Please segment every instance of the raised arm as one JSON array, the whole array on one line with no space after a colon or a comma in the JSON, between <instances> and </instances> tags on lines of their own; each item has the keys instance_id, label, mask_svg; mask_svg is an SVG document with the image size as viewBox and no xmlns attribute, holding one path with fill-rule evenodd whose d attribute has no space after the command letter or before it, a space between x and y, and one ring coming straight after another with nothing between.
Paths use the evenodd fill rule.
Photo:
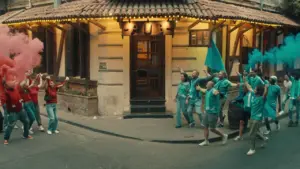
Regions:
<instances>
[{"instance_id":1,"label":"raised arm","mask_svg":"<svg viewBox=\"0 0 300 169\"><path fill-rule=\"evenodd\" d=\"M212 76L206 71L208 70L203 70L203 71L207 77Z\"/></svg>"},{"instance_id":2,"label":"raised arm","mask_svg":"<svg viewBox=\"0 0 300 169\"><path fill-rule=\"evenodd\" d=\"M46 76L46 79L44 85L45 89L47 89L50 85L50 78L51 80L50 76Z\"/></svg>"},{"instance_id":3,"label":"raised arm","mask_svg":"<svg viewBox=\"0 0 300 169\"><path fill-rule=\"evenodd\" d=\"M243 77L243 75L241 73L237 72L236 72L239 77L240 84L241 83L243 83L244 82Z\"/></svg>"},{"instance_id":4,"label":"raised arm","mask_svg":"<svg viewBox=\"0 0 300 169\"><path fill-rule=\"evenodd\" d=\"M176 67L179 69L180 73L185 73L183 69L178 66Z\"/></svg>"},{"instance_id":5,"label":"raised arm","mask_svg":"<svg viewBox=\"0 0 300 169\"><path fill-rule=\"evenodd\" d=\"M214 79L212 78L216 77L214 75L210 75L210 76L203 78L198 78L196 82L196 84L197 84L210 81Z\"/></svg>"},{"instance_id":6,"label":"raised arm","mask_svg":"<svg viewBox=\"0 0 300 169\"><path fill-rule=\"evenodd\" d=\"M56 86L58 88L60 88L64 86L67 80L68 82L69 78L70 77L66 77L66 79L61 83Z\"/></svg>"},{"instance_id":7,"label":"raised arm","mask_svg":"<svg viewBox=\"0 0 300 169\"><path fill-rule=\"evenodd\" d=\"M249 92L253 92L253 90L251 86L248 82L248 81L244 79L244 83L246 87Z\"/></svg>"},{"instance_id":8,"label":"raised arm","mask_svg":"<svg viewBox=\"0 0 300 169\"><path fill-rule=\"evenodd\" d=\"M42 78L42 74L39 74L39 78L38 76L39 83L37 87L40 88L42 88L44 85Z\"/></svg>"},{"instance_id":9,"label":"raised arm","mask_svg":"<svg viewBox=\"0 0 300 169\"><path fill-rule=\"evenodd\" d=\"M24 88L26 83L26 79L20 82L20 87L23 88Z\"/></svg>"}]
</instances>

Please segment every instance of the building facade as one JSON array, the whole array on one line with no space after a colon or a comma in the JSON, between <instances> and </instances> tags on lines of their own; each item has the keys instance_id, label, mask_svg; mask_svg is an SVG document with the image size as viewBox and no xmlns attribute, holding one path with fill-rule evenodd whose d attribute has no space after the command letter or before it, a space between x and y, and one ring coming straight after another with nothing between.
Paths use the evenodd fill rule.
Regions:
<instances>
[{"instance_id":1,"label":"building facade","mask_svg":"<svg viewBox=\"0 0 300 169\"><path fill-rule=\"evenodd\" d=\"M248 53L254 48L265 50L279 44L288 28L300 26L297 23L277 13L233 4L234 3L206 0L163 0L159 1L153 0L149 1L97 0L75 0L60 4L61 1L48 1L43 3L32 0L30 5L24 8L10 6L10 11L0 17L1 22L8 25L14 30L24 32L33 38L37 37L44 42L45 47L41 66L38 70L57 77L72 76L71 82L80 86L86 85L97 88L98 104L98 111L100 115L125 115L134 113L175 112L176 106L174 100L177 90L177 86L180 80L180 75L177 65L189 73L196 69L204 76L201 71L206 68L204 64L211 39L215 42L221 54L227 71L231 77L236 76L235 72L242 70L244 65L248 62Z\"/></svg>"}]
</instances>

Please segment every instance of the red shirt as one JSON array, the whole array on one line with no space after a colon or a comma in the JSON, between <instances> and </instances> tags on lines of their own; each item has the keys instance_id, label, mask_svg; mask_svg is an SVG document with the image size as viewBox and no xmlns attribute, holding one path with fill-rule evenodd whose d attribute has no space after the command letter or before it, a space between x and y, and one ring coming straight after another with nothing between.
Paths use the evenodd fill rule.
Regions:
<instances>
[{"instance_id":1,"label":"red shirt","mask_svg":"<svg viewBox=\"0 0 300 169\"><path fill-rule=\"evenodd\" d=\"M22 100L21 96L19 92L19 90L16 86L14 89L5 89L5 92L7 100L6 103L8 112L21 112L22 108L22 105L21 100Z\"/></svg>"},{"instance_id":2,"label":"red shirt","mask_svg":"<svg viewBox=\"0 0 300 169\"><path fill-rule=\"evenodd\" d=\"M51 88L53 87L48 87L46 90L46 94L50 99L45 102L48 104L57 103L57 92L58 88L55 86L56 87Z\"/></svg>"},{"instance_id":3,"label":"red shirt","mask_svg":"<svg viewBox=\"0 0 300 169\"><path fill-rule=\"evenodd\" d=\"M57 103L57 90L59 89L58 86L66 84L65 83L65 81L64 81L61 83L52 88L51 86L50 88L50 81L52 80L47 80L48 86L48 88L46 90L46 96L49 96L50 99L46 101L47 104L56 103Z\"/></svg>"},{"instance_id":4,"label":"red shirt","mask_svg":"<svg viewBox=\"0 0 300 169\"><path fill-rule=\"evenodd\" d=\"M32 99L33 103L38 104L38 95L39 87L35 86L33 88L32 86L29 90L31 99Z\"/></svg>"},{"instance_id":5,"label":"red shirt","mask_svg":"<svg viewBox=\"0 0 300 169\"><path fill-rule=\"evenodd\" d=\"M20 86L20 91L19 89L21 97L25 103L26 102L32 101L32 98L31 100L29 89L25 89L21 87Z\"/></svg>"}]
</instances>

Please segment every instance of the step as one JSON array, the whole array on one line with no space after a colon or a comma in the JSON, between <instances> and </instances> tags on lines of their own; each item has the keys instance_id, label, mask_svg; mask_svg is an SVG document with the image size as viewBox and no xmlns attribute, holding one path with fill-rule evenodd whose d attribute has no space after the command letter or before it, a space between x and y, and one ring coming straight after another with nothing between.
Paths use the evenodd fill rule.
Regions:
<instances>
[{"instance_id":1,"label":"step","mask_svg":"<svg viewBox=\"0 0 300 169\"><path fill-rule=\"evenodd\" d=\"M146 112L144 113L157 112L166 112L166 108L165 105L131 105L131 113Z\"/></svg>"},{"instance_id":2,"label":"step","mask_svg":"<svg viewBox=\"0 0 300 169\"><path fill-rule=\"evenodd\" d=\"M165 105L165 99L132 99L131 101L130 99L130 104L133 105Z\"/></svg>"},{"instance_id":3,"label":"step","mask_svg":"<svg viewBox=\"0 0 300 169\"><path fill-rule=\"evenodd\" d=\"M127 119L140 118L173 118L173 114L171 113L166 112L162 113L156 113L158 112L151 113L153 112L149 113L144 113L138 112L140 113L133 113L126 115L123 116L123 119Z\"/></svg>"}]
</instances>

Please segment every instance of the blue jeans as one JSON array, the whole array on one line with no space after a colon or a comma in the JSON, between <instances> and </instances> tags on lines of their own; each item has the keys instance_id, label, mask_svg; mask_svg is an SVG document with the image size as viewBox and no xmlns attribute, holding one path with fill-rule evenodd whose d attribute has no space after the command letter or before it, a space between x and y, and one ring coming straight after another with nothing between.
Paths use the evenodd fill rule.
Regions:
<instances>
[{"instance_id":1,"label":"blue jeans","mask_svg":"<svg viewBox=\"0 0 300 169\"><path fill-rule=\"evenodd\" d=\"M28 137L29 125L29 124L26 113L22 110L20 111L22 112L9 112L7 115L7 127L5 131L4 138L5 140L9 140L11 134L13 129L16 124L17 120L20 120L23 124L24 128L24 132L23 135L26 139Z\"/></svg>"},{"instance_id":2,"label":"blue jeans","mask_svg":"<svg viewBox=\"0 0 300 169\"><path fill-rule=\"evenodd\" d=\"M293 108L296 107L296 121L300 120L299 119L300 107L300 101L298 100L292 99L294 100L290 100L289 109L289 118L292 122L293 118Z\"/></svg>"},{"instance_id":3,"label":"blue jeans","mask_svg":"<svg viewBox=\"0 0 300 169\"><path fill-rule=\"evenodd\" d=\"M29 101L24 103L24 108L27 114L29 121L29 129L31 128L33 123L35 120L35 109L34 105L32 101Z\"/></svg>"},{"instance_id":4,"label":"blue jeans","mask_svg":"<svg viewBox=\"0 0 300 169\"><path fill-rule=\"evenodd\" d=\"M8 116L6 104L3 104L4 114L4 118L3 116L4 120L3 124L4 122L4 128L5 130L8 124Z\"/></svg>"},{"instance_id":5,"label":"blue jeans","mask_svg":"<svg viewBox=\"0 0 300 169\"><path fill-rule=\"evenodd\" d=\"M178 97L176 100L176 108L177 106L176 115L176 126L180 126L182 125L181 118L181 112L182 112L184 116L188 123L189 123L189 118L187 112L187 108L186 99L182 97Z\"/></svg>"},{"instance_id":6,"label":"blue jeans","mask_svg":"<svg viewBox=\"0 0 300 169\"><path fill-rule=\"evenodd\" d=\"M201 110L202 100L200 99L195 100L191 99L190 98L188 105L187 111L188 115L190 124L191 123L195 123L193 116L193 112L194 108L196 112L197 113L201 123L203 122L203 114Z\"/></svg>"},{"instance_id":7,"label":"blue jeans","mask_svg":"<svg viewBox=\"0 0 300 169\"><path fill-rule=\"evenodd\" d=\"M57 112L56 103L51 103L53 104L46 104L46 109L48 116L48 131L50 131L55 132L53 131L57 130L58 124Z\"/></svg>"}]
</instances>

